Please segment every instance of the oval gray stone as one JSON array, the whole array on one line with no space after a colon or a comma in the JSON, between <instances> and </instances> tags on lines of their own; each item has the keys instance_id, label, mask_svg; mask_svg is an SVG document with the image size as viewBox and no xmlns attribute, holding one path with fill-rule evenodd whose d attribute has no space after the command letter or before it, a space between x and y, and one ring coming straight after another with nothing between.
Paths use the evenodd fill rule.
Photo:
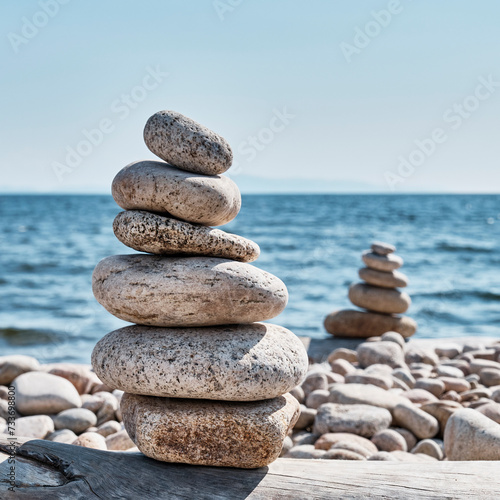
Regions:
<instances>
[{"instance_id":1,"label":"oval gray stone","mask_svg":"<svg viewBox=\"0 0 500 500\"><path fill-rule=\"evenodd\" d=\"M375 434L380 431L388 428L391 423L392 419L391 413L386 409L378 407L361 404L342 404L326 403L319 407L317 413L313 429L313 433L320 434L343 432L351 433L370 438Z\"/></svg>"},{"instance_id":2,"label":"oval gray stone","mask_svg":"<svg viewBox=\"0 0 500 500\"><path fill-rule=\"evenodd\" d=\"M398 271L387 272L379 271L366 267L359 269L358 273L359 277L367 283L378 287L391 288L406 287L408 284L408 279L406 275Z\"/></svg>"},{"instance_id":3,"label":"oval gray stone","mask_svg":"<svg viewBox=\"0 0 500 500\"><path fill-rule=\"evenodd\" d=\"M417 329L417 324L412 318L405 316L396 316L378 313L353 310L338 310L328 315L325 319L324 325L326 330L333 335L341 337L345 337L368 338L374 336L379 336L389 331L394 331L400 333L404 338L409 337L415 333Z\"/></svg>"},{"instance_id":4,"label":"oval gray stone","mask_svg":"<svg viewBox=\"0 0 500 500\"><path fill-rule=\"evenodd\" d=\"M362 255L362 259L368 268L386 272L390 272L395 270L399 268L403 265L403 259L400 257L392 253L384 256L369 251L365 251Z\"/></svg>"},{"instance_id":5,"label":"oval gray stone","mask_svg":"<svg viewBox=\"0 0 500 500\"><path fill-rule=\"evenodd\" d=\"M17 377L12 384L16 393L16 409L24 415L55 414L67 409L73 408L77 408L81 406L81 399L75 387L67 380L61 377L43 372L32 371L23 374Z\"/></svg>"},{"instance_id":6,"label":"oval gray stone","mask_svg":"<svg viewBox=\"0 0 500 500\"><path fill-rule=\"evenodd\" d=\"M113 388L117 388L129 393L165 397L190 398L238 401L250 401L273 398L289 391L304 379L308 368L308 355L300 339L284 327L270 324L255 323L251 324L197 328L159 328L130 326L109 333L98 342L92 354L92 362L95 372L104 383Z\"/></svg>"},{"instance_id":7,"label":"oval gray stone","mask_svg":"<svg viewBox=\"0 0 500 500\"><path fill-rule=\"evenodd\" d=\"M356 306L377 312L392 314L404 313L408 309L411 304L410 296L405 292L401 292L394 289L381 288L362 283L351 284L349 291L349 300Z\"/></svg>"},{"instance_id":8,"label":"oval gray stone","mask_svg":"<svg viewBox=\"0 0 500 500\"><path fill-rule=\"evenodd\" d=\"M232 150L224 138L195 121L177 112L165 110L157 112L148 119L144 129L144 139L147 146L154 154L169 163L187 171L208 175L220 174L229 169L232 163L233 157Z\"/></svg>"},{"instance_id":9,"label":"oval gray stone","mask_svg":"<svg viewBox=\"0 0 500 500\"><path fill-rule=\"evenodd\" d=\"M72 431L76 434L80 434L89 428L96 425L97 421L96 415L90 410L83 408L71 408L73 409L64 410L54 417L54 425L56 430L67 429Z\"/></svg>"},{"instance_id":10,"label":"oval gray stone","mask_svg":"<svg viewBox=\"0 0 500 500\"><path fill-rule=\"evenodd\" d=\"M118 214L113 223L113 229L116 237L124 244L138 251L156 254L172 254L199 255L225 258L245 262L251 262L259 258L260 250L258 245L251 240L213 228L190 223L144 211L129 210Z\"/></svg>"},{"instance_id":11,"label":"oval gray stone","mask_svg":"<svg viewBox=\"0 0 500 500\"><path fill-rule=\"evenodd\" d=\"M237 186L230 178L223 176L205 176L189 173L162 162L145 160L134 162L123 168L115 177L112 184L112 195L117 204L125 210L144 210L170 215L186 221L205 225L216 226L223 225L235 218L241 207L241 196Z\"/></svg>"},{"instance_id":12,"label":"oval gray stone","mask_svg":"<svg viewBox=\"0 0 500 500\"><path fill-rule=\"evenodd\" d=\"M285 438L299 416L299 405L297 400L288 394L269 400L250 402L229 402L143 396L124 393L121 404L124 424L129 435L142 453L151 458L162 461L195 464L199 465L253 468L265 466L279 457Z\"/></svg>"},{"instance_id":13,"label":"oval gray stone","mask_svg":"<svg viewBox=\"0 0 500 500\"><path fill-rule=\"evenodd\" d=\"M281 313L287 304L288 292L283 282L276 277L249 264L225 259L202 257L173 257L135 254L111 256L102 260L96 267L93 274L92 285L95 297L110 313L121 319L137 324L168 327L199 326L251 323L270 319Z\"/></svg>"}]
</instances>

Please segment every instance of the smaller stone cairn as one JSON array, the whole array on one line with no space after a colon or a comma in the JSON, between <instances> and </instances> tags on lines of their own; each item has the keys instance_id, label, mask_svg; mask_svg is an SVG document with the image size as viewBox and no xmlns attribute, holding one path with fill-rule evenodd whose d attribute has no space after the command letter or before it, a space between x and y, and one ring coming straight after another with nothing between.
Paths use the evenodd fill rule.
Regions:
<instances>
[{"instance_id":1,"label":"smaller stone cairn","mask_svg":"<svg viewBox=\"0 0 500 500\"><path fill-rule=\"evenodd\" d=\"M249 264L258 258L260 249L253 241L210 227L224 224L235 218L241 206L241 196L236 183L221 174L231 166L233 152L223 138L183 115L170 111L161 111L149 118L144 131L144 139L149 149L164 161L136 161L122 169L113 180L112 193L115 200L125 211L118 214L113 225L115 236L126 245L142 253L107 257L96 266L93 275L93 291L96 298L112 315L135 324L109 333L97 343L92 355L92 364L96 374L110 388L124 391L120 407L126 431L142 453L157 460L203 465L253 468L267 465L280 455L285 438L299 416L299 403L288 392L305 378L308 365L307 353L301 341L290 331L280 326L260 322L276 317L286 307L288 295L285 285L276 277Z\"/></svg>"},{"instance_id":2,"label":"smaller stone cairn","mask_svg":"<svg viewBox=\"0 0 500 500\"><path fill-rule=\"evenodd\" d=\"M371 246L371 250L364 251L361 258L367 267L359 269L359 276L364 282L352 284L349 290L349 299L354 305L364 309L364 311L352 310L343 310L335 311L327 316L325 320L325 327L328 332L338 337L350 337L367 338L381 335L389 331L399 332L403 337L410 337L416 332L417 324L412 318L400 315L407 311L411 303L410 295L397 289L408 286L408 277L397 270L403 265L403 259L394 253L396 249L393 245L381 242L374 242Z\"/></svg>"}]
</instances>

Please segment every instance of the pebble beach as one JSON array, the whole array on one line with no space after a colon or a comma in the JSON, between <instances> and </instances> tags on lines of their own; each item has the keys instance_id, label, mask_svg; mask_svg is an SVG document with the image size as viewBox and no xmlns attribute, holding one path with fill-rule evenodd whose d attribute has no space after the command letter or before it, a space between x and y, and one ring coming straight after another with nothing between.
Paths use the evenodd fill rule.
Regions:
<instances>
[{"instance_id":1,"label":"pebble beach","mask_svg":"<svg viewBox=\"0 0 500 500\"><path fill-rule=\"evenodd\" d=\"M300 416L284 441L281 457L334 460L438 461L445 460L500 460L500 341L487 344L480 341L468 342L436 341L435 347L422 347L413 340L405 341L398 333L390 332L379 338L368 339L355 349L339 348L328 354L328 363L311 363L305 381L289 392L300 404ZM138 451L124 428L119 404L123 393L104 385L88 365L70 364L39 364L35 358L20 356L0 357L0 430L7 434L9 388L14 388L17 409L15 426L17 435L112 451Z\"/></svg>"},{"instance_id":2,"label":"pebble beach","mask_svg":"<svg viewBox=\"0 0 500 500\"><path fill-rule=\"evenodd\" d=\"M113 317L133 324L105 334L92 349L91 364L41 363L32 356L16 355L0 357L0 432L13 437L45 439L98 450L137 451L157 461L250 469L269 465L279 457L302 459L408 461L500 460L500 341L438 344L425 348L412 341L419 324L407 313L413 301L405 289L411 280L400 270L405 262L393 244L375 240L361 255L360 283L351 283L347 295L354 309L336 309L324 319L324 329L336 339L362 339L354 350L342 345L328 354L326 363L316 363L308 357L304 341L282 325L265 323L283 313L290 297L285 283L276 276L251 264L262 253L258 244L250 239L212 227L231 223L243 205L237 184L224 174L232 164L232 150L223 137L175 111L159 111L149 118L144 129L144 143L160 160L134 161L117 172L111 187L114 200L124 211L116 216L112 227L117 239L138 253L107 256L96 265L91 278L94 297Z\"/></svg>"}]
</instances>

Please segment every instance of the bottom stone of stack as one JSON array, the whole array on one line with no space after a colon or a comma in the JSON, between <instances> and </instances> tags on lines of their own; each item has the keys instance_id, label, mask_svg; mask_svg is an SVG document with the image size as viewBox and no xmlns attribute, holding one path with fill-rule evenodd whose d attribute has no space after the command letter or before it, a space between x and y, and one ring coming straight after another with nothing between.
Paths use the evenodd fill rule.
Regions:
<instances>
[{"instance_id":1,"label":"bottom stone of stack","mask_svg":"<svg viewBox=\"0 0 500 500\"><path fill-rule=\"evenodd\" d=\"M125 427L129 435L142 453L151 458L162 461L198 465L246 468L257 468L267 465L279 457L285 437L296 422L300 413L298 401L289 393L269 400L251 402L229 402L202 400L152 397L124 393L121 402L121 410Z\"/></svg>"},{"instance_id":2,"label":"bottom stone of stack","mask_svg":"<svg viewBox=\"0 0 500 500\"><path fill-rule=\"evenodd\" d=\"M333 335L341 337L347 337L366 338L374 336L379 336L389 331L394 331L399 333L404 337L410 337L417 331L417 324L412 318L405 316L400 316L353 310L339 310L331 313L325 319L324 325L326 330Z\"/></svg>"}]
</instances>

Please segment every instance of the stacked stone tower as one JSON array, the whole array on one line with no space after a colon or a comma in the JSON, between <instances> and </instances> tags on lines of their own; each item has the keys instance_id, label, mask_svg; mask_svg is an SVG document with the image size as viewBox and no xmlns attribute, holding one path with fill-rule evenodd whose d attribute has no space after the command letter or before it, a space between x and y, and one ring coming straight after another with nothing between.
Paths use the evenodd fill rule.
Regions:
<instances>
[{"instance_id":1,"label":"stacked stone tower","mask_svg":"<svg viewBox=\"0 0 500 500\"><path fill-rule=\"evenodd\" d=\"M393 245L375 241L371 246L371 250L364 251L361 258L367 267L359 269L359 276L364 282L351 285L349 292L349 299L354 305L364 309L364 311L352 310L344 310L336 311L327 316L325 320L325 327L328 332L336 336L355 337L367 338L373 336L379 336L389 331L395 331L407 338L416 332L417 325L414 319L400 315L407 311L411 303L410 295L397 289L408 286L408 277L397 270L403 265L403 259L394 253L396 249Z\"/></svg>"},{"instance_id":2,"label":"stacked stone tower","mask_svg":"<svg viewBox=\"0 0 500 500\"><path fill-rule=\"evenodd\" d=\"M149 149L164 161L140 161L128 165L116 175L112 187L113 198L125 211L118 214L113 225L115 236L126 245L142 253L107 257L98 264L93 275L93 290L96 298L112 315L135 324L107 334L94 348L92 362L95 372L109 387L125 391L121 404L123 420L130 437L144 454L157 460L206 465L251 468L266 465L279 456L284 439L298 417L299 405L287 392L303 381L308 367L307 354L300 340L290 331L280 326L260 323L279 314L286 306L288 295L285 285L276 277L249 264L259 256L259 246L247 239L208 226L225 224L236 216L241 206L241 197L236 183L221 174L231 166L232 150L223 138L183 115L169 111L161 111L149 118L144 131L144 139Z\"/></svg>"}]
</instances>

